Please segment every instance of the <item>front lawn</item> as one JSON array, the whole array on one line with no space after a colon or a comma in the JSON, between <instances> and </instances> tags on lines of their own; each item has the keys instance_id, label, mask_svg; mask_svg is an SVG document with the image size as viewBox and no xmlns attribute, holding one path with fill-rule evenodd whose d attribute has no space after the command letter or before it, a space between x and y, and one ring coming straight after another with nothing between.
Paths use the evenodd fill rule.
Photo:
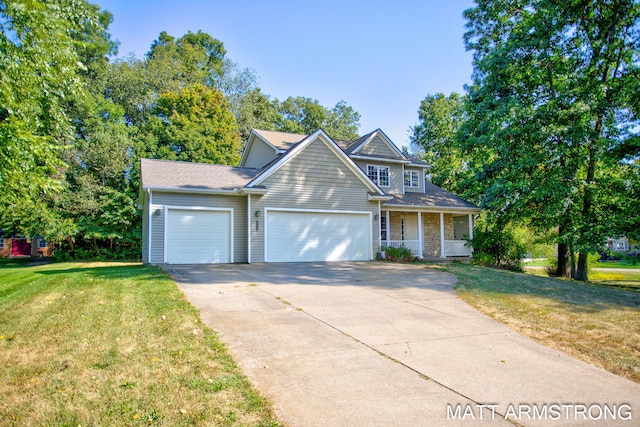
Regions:
<instances>
[{"instance_id":1,"label":"front lawn","mask_svg":"<svg viewBox=\"0 0 640 427\"><path fill-rule=\"evenodd\" d=\"M200 321L197 310L188 303L173 281L160 269L148 266L107 263L65 263L35 266L0 264L0 381L0 418L9 424L25 425L278 425L269 403L255 392L215 334Z\"/></svg>"},{"instance_id":2,"label":"front lawn","mask_svg":"<svg viewBox=\"0 0 640 427\"><path fill-rule=\"evenodd\" d=\"M457 292L461 298L484 313L524 335L528 336L546 346L554 348L636 382L640 382L640 293L637 288L623 289L588 283L516 273L471 265L455 263L445 268L458 276Z\"/></svg>"},{"instance_id":3,"label":"front lawn","mask_svg":"<svg viewBox=\"0 0 640 427\"><path fill-rule=\"evenodd\" d=\"M606 261L597 261L594 265L590 265L590 268L601 269L622 269L635 270L640 272L640 263L633 264L633 263L624 260L618 261L612 261L608 260ZM535 259L537 260L529 261L524 263L524 267L551 267L551 260L547 259Z\"/></svg>"}]
</instances>

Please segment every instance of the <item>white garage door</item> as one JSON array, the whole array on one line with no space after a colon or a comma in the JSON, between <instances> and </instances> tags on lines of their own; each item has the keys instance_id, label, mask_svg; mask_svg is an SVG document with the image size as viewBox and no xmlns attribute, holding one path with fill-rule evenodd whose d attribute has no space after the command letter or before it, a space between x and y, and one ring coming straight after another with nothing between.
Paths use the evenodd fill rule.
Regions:
<instances>
[{"instance_id":1,"label":"white garage door","mask_svg":"<svg viewBox=\"0 0 640 427\"><path fill-rule=\"evenodd\" d=\"M266 248L265 261L271 262L347 261L369 260L371 252L371 226L369 214L347 213L303 212L268 211L266 221Z\"/></svg>"},{"instance_id":2,"label":"white garage door","mask_svg":"<svg viewBox=\"0 0 640 427\"><path fill-rule=\"evenodd\" d=\"M231 262L231 211L177 209L171 208L167 210L165 247L166 251L165 262L172 264L226 263Z\"/></svg>"}]
</instances>

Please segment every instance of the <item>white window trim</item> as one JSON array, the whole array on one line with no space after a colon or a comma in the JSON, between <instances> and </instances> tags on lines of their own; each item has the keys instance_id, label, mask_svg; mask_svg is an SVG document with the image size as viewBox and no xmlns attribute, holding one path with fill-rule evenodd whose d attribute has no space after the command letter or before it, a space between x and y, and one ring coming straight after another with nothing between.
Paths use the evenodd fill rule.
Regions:
<instances>
[{"instance_id":1,"label":"white window trim","mask_svg":"<svg viewBox=\"0 0 640 427\"><path fill-rule=\"evenodd\" d=\"M419 171L413 170L405 170L404 173L404 185L405 187L414 189L416 188L420 188L419 173ZM409 175L409 185L407 185L406 178L408 173ZM414 176L415 178L415 185L413 185L414 183Z\"/></svg>"},{"instance_id":2,"label":"white window trim","mask_svg":"<svg viewBox=\"0 0 640 427\"><path fill-rule=\"evenodd\" d=\"M391 185L391 174L390 167L388 166L377 165L367 164L367 175L377 186L382 187L389 188ZM381 183L381 177L380 172L383 168L387 170L387 184L385 185ZM374 179L369 176L369 168L375 168L376 172L376 178Z\"/></svg>"}]
</instances>

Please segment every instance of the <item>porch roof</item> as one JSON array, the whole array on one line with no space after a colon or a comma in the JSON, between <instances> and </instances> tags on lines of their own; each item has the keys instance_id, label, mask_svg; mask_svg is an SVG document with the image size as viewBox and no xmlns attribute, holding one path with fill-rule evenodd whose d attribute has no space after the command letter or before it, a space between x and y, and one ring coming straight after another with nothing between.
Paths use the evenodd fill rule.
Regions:
<instances>
[{"instance_id":1,"label":"porch roof","mask_svg":"<svg viewBox=\"0 0 640 427\"><path fill-rule=\"evenodd\" d=\"M400 194L388 194L394 198L386 202L381 206L398 206L416 208L447 208L455 210L461 210L479 212L480 208L473 204L431 183L426 183L425 188L425 193L416 193L408 192L404 195Z\"/></svg>"}]
</instances>

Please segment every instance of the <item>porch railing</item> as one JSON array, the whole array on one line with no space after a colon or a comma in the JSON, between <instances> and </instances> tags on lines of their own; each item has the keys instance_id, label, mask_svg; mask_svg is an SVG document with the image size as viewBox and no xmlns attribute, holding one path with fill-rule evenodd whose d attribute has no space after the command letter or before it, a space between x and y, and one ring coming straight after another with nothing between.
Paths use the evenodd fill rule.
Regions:
<instances>
[{"instance_id":1,"label":"porch railing","mask_svg":"<svg viewBox=\"0 0 640 427\"><path fill-rule=\"evenodd\" d=\"M472 256L472 250L471 246L467 246L468 242L465 240L445 240L445 256Z\"/></svg>"},{"instance_id":2,"label":"porch railing","mask_svg":"<svg viewBox=\"0 0 640 427\"><path fill-rule=\"evenodd\" d=\"M396 248L400 248L403 245L409 249L415 255L419 255L419 240L388 240L386 241L382 240L382 246L388 246Z\"/></svg>"}]
</instances>

